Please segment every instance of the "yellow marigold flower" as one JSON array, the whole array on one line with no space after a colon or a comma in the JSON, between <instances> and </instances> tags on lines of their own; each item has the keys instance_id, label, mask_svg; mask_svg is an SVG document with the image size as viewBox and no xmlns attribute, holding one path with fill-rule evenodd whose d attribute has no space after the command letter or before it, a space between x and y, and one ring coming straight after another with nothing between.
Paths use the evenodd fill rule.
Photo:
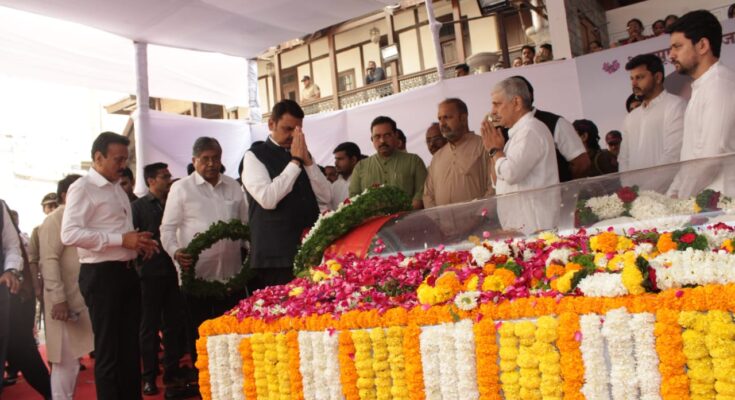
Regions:
<instances>
[{"instance_id":1,"label":"yellow marigold flower","mask_svg":"<svg viewBox=\"0 0 735 400\"><path fill-rule=\"evenodd\" d=\"M334 260L330 260L326 262L327 265L332 272L339 272L342 268L341 264Z\"/></svg>"},{"instance_id":2,"label":"yellow marigold flower","mask_svg":"<svg viewBox=\"0 0 735 400\"><path fill-rule=\"evenodd\" d=\"M479 279L478 276L473 274L465 281L464 288L465 291L476 291L478 288Z\"/></svg>"},{"instance_id":3,"label":"yellow marigold flower","mask_svg":"<svg viewBox=\"0 0 735 400\"><path fill-rule=\"evenodd\" d=\"M565 274L555 281L556 290L562 293L568 293L571 289L572 279L576 271L570 271L565 273Z\"/></svg>"},{"instance_id":4,"label":"yellow marigold flower","mask_svg":"<svg viewBox=\"0 0 735 400\"><path fill-rule=\"evenodd\" d=\"M319 270L312 272L312 281L317 282L319 282L328 279L330 276L324 272Z\"/></svg>"},{"instance_id":5,"label":"yellow marigold flower","mask_svg":"<svg viewBox=\"0 0 735 400\"><path fill-rule=\"evenodd\" d=\"M671 250L676 250L678 246L672 239L671 233L663 233L659 238L656 246L659 252L663 253L667 252Z\"/></svg>"},{"instance_id":6,"label":"yellow marigold flower","mask_svg":"<svg viewBox=\"0 0 735 400\"><path fill-rule=\"evenodd\" d=\"M700 206L695 202L694 201L693 207L694 213L700 213L702 210Z\"/></svg>"},{"instance_id":7,"label":"yellow marigold flower","mask_svg":"<svg viewBox=\"0 0 735 400\"><path fill-rule=\"evenodd\" d=\"M535 337L536 326L531 321L526 320L517 322L515 325L515 334L519 339Z\"/></svg>"},{"instance_id":8,"label":"yellow marigold flower","mask_svg":"<svg viewBox=\"0 0 735 400\"><path fill-rule=\"evenodd\" d=\"M617 243L616 250L619 252L624 252L633 249L635 245L634 244L632 240L626 237L622 236L620 236Z\"/></svg>"},{"instance_id":9,"label":"yellow marigold flower","mask_svg":"<svg viewBox=\"0 0 735 400\"><path fill-rule=\"evenodd\" d=\"M735 244L734 244L732 239L728 239L724 241L722 245L722 249L726 250L729 253L735 253Z\"/></svg>"},{"instance_id":10,"label":"yellow marigold flower","mask_svg":"<svg viewBox=\"0 0 735 400\"><path fill-rule=\"evenodd\" d=\"M558 236L552 232L550 231L546 231L539 234L538 238L544 241L547 245L558 242L560 240Z\"/></svg>"},{"instance_id":11,"label":"yellow marigold flower","mask_svg":"<svg viewBox=\"0 0 735 400\"><path fill-rule=\"evenodd\" d=\"M501 277L494 275L485 278L482 285L482 291L497 291L501 292L506 288Z\"/></svg>"},{"instance_id":12,"label":"yellow marigold flower","mask_svg":"<svg viewBox=\"0 0 735 400\"><path fill-rule=\"evenodd\" d=\"M604 232L594 236L590 240L590 247L595 251L599 251L605 253L611 253L616 251L618 243L618 236L613 232Z\"/></svg>"},{"instance_id":13,"label":"yellow marigold flower","mask_svg":"<svg viewBox=\"0 0 735 400\"><path fill-rule=\"evenodd\" d=\"M645 289L642 285L643 280L643 276L641 272L637 266L628 264L624 266L621 277L623 284L629 292L630 294L637 295L644 293Z\"/></svg>"},{"instance_id":14,"label":"yellow marigold flower","mask_svg":"<svg viewBox=\"0 0 735 400\"><path fill-rule=\"evenodd\" d=\"M304 288L302 287L296 287L292 289L291 289L288 294L291 297L295 297L300 295L304 292Z\"/></svg>"}]
</instances>

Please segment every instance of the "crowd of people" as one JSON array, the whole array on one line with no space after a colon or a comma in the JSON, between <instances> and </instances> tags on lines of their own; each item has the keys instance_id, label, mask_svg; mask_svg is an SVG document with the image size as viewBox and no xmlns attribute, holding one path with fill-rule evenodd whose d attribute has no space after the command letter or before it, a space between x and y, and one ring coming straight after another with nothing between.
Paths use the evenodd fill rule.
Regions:
<instances>
[{"instance_id":1,"label":"crowd of people","mask_svg":"<svg viewBox=\"0 0 735 400\"><path fill-rule=\"evenodd\" d=\"M7 359L44 398L72 399L81 357L94 350L96 391L98 399L134 399L158 393L159 349L163 345L163 379L168 398L185 397L196 391L196 371L180 364L187 352L195 361L196 327L207 319L220 315L254 290L291 281L293 261L301 239L323 211L337 208L344 200L376 185L393 185L407 193L415 209L436 207L485 197L547 187L574 179L735 152L735 73L719 62L722 37L720 22L708 11L692 11L665 28L671 36L671 60L678 72L695 79L690 102L665 91L663 65L655 55L637 55L627 63L632 89L640 103L621 122L621 131L610 131L604 139L609 149L601 149L599 131L592 121L581 119L571 123L562 116L534 107L534 86L521 75L502 80L489 93L493 111L479 123L479 134L471 131L467 105L459 98L448 98L438 103L436 121L426 129L426 145L432 155L428 168L420 157L406 150L406 139L390 116L377 116L368 127L375 154L366 158L357 144L345 141L334 148L334 165L321 170L312 157L302 127L305 113L297 103L286 99L275 104L268 122L270 134L265 141L254 143L244 155L239 182L223 174L221 145L214 137L200 137L192 145L192 170L189 175L175 182L166 164L158 161L142 168L148 193L138 199L132 192L134 177L127 167L129 139L109 131L98 135L91 148L93 164L87 176L70 175L59 181L54 203L44 197L43 206L48 215L26 248L5 204L1 205L3 272L0 276L0 377ZM234 219L249 224L251 235L249 254L254 275L247 287L216 298L198 297L180 291L178 274L195 266L186 248L194 237L215 222ZM199 279L226 281L238 273L243 257L243 242L224 239L198 255L195 271ZM50 376L32 339L36 298L45 305L47 355L52 367ZM669 188L672 195L689 196L690 178Z\"/></svg>"}]
</instances>

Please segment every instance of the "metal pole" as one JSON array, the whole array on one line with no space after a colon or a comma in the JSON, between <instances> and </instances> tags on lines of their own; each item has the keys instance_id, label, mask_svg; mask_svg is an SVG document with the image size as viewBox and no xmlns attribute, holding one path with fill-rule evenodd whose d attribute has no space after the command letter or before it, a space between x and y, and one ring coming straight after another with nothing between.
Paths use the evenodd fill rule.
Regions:
<instances>
[{"instance_id":1,"label":"metal pole","mask_svg":"<svg viewBox=\"0 0 735 400\"><path fill-rule=\"evenodd\" d=\"M136 185L134 190L136 194L142 195L146 190L143 168L146 162L145 155L145 149L146 139L149 129L149 95L147 57L147 43L139 42L134 42L136 62L136 91L137 105L136 114L134 118L135 134L136 176Z\"/></svg>"}]
</instances>

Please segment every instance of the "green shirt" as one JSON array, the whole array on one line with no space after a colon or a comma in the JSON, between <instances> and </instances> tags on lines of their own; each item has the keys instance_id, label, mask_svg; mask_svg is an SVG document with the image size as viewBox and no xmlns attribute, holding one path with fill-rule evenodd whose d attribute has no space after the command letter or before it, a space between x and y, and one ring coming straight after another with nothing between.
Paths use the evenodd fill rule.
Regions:
<instances>
[{"instance_id":1,"label":"green shirt","mask_svg":"<svg viewBox=\"0 0 735 400\"><path fill-rule=\"evenodd\" d=\"M351 176L349 192L351 197L361 193L366 189L375 185L385 185L399 187L413 200L422 200L423 190L427 172L425 165L418 155L396 150L389 158L383 158L378 153L360 161L355 167Z\"/></svg>"}]
</instances>

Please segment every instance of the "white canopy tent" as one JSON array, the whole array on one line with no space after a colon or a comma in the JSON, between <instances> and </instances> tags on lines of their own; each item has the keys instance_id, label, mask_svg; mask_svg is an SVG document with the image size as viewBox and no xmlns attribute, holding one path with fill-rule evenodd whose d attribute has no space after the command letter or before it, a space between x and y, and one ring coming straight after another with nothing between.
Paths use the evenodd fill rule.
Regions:
<instances>
[{"instance_id":1,"label":"white canopy tent","mask_svg":"<svg viewBox=\"0 0 735 400\"><path fill-rule=\"evenodd\" d=\"M0 64L0 72L65 82L103 89L137 93L139 104L147 104L150 95L232 105L249 105L257 109L256 63L243 59L251 59L276 44L306 35L333 24L379 10L388 5L396 4L396 0L244 0L116 0L0 0L0 6L65 21L38 18L25 13L0 8L0 58L7 60ZM136 156L139 161L137 175L141 175L146 156L145 150L150 123L148 108L139 108L136 117ZM149 52L148 44L223 54L184 54L164 49ZM54 24L52 31L57 34L40 36L35 33L33 24ZM136 191L145 191L144 182L139 179ZM157 63L154 54L169 62ZM136 42L135 48L125 44L125 40ZM101 34L97 29L110 33Z\"/></svg>"}]
</instances>

